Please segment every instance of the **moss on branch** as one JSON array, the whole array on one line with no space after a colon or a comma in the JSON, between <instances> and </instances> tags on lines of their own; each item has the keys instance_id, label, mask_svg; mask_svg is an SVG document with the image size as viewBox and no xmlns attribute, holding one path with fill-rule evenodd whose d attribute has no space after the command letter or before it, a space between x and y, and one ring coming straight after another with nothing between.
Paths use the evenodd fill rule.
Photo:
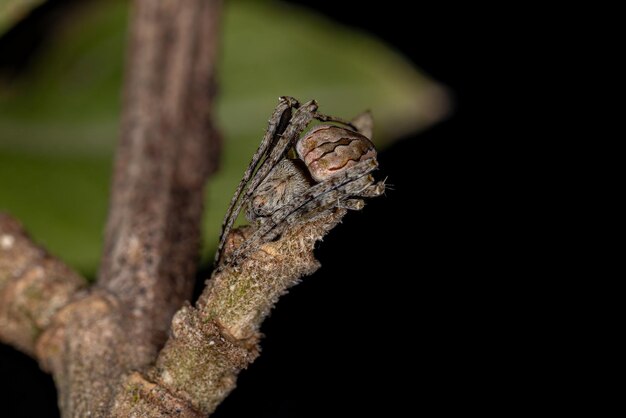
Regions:
<instances>
[{"instance_id":1,"label":"moss on branch","mask_svg":"<svg viewBox=\"0 0 626 418\"><path fill-rule=\"evenodd\" d=\"M211 413L235 387L238 373L254 360L259 352L260 326L280 296L304 276L312 273L320 266L313 254L314 244L341 221L346 212L343 208L332 212L291 229L278 240L264 244L237 267L228 267L216 271L195 306L186 305L177 312L172 321L170 337L158 356L156 365L143 375L134 374L127 377L117 396L114 417L135 416L140 417L157 416L163 408L170 411L184 405L191 406L182 417L206 416ZM232 232L231 239L239 241L245 239L246 229ZM161 397L152 410L148 406L157 392L169 394Z\"/></svg>"}]
</instances>

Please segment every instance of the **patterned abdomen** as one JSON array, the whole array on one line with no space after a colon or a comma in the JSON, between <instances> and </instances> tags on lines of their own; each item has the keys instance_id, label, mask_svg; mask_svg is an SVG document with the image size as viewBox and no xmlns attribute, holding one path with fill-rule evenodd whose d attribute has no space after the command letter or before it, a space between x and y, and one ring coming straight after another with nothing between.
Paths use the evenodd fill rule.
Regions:
<instances>
[{"instance_id":1,"label":"patterned abdomen","mask_svg":"<svg viewBox=\"0 0 626 418\"><path fill-rule=\"evenodd\" d=\"M339 173L361 161L376 157L376 151L371 141L366 137L356 132L336 126L328 125L322 125L313 129L298 141L296 145L296 150L299 157L306 165L313 179L319 183Z\"/></svg>"}]
</instances>

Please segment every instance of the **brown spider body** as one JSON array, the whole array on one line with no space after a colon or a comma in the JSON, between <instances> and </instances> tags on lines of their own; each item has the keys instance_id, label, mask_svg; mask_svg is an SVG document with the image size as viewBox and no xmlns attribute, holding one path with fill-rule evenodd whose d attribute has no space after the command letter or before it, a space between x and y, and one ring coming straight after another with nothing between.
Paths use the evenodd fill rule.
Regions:
<instances>
[{"instance_id":1,"label":"brown spider body","mask_svg":"<svg viewBox=\"0 0 626 418\"><path fill-rule=\"evenodd\" d=\"M299 157L306 165L313 179L317 182L323 181L366 159L376 158L376 151L372 142L362 134L342 127L331 125L321 125L311 130L296 143L296 151Z\"/></svg>"},{"instance_id":2,"label":"brown spider body","mask_svg":"<svg viewBox=\"0 0 626 418\"><path fill-rule=\"evenodd\" d=\"M247 220L252 221L261 218L270 216L279 208L291 202L294 196L300 195L312 185L297 160L283 159L268 175L264 181L258 186L250 200L246 214Z\"/></svg>"},{"instance_id":3,"label":"brown spider body","mask_svg":"<svg viewBox=\"0 0 626 418\"><path fill-rule=\"evenodd\" d=\"M351 167L362 161L369 159L375 159L377 154L373 144L367 137L353 130L333 125L321 125L312 129L295 143L295 149L300 161L285 158L275 166L254 191L250 198L246 217L251 221L270 216L279 209L292 202L295 197L300 195L311 186L342 174Z\"/></svg>"},{"instance_id":4,"label":"brown spider body","mask_svg":"<svg viewBox=\"0 0 626 418\"><path fill-rule=\"evenodd\" d=\"M313 100L303 104L290 97L281 97L269 121L267 130L232 198L224 221L216 258L219 269L229 264L237 265L252 251L264 243L277 238L290 226L309 221L336 208L359 210L365 205L363 199L381 195L385 189L384 182L376 182L370 173L377 168L376 151L370 139L373 125L371 114L365 112L350 122L317 112L317 103ZM244 206L248 208L245 215L252 224L246 231L245 237L233 238L227 248L227 240L236 218ZM319 125L300 138L308 124L314 120L342 124L348 128L333 125ZM294 147L299 159L290 159L288 154ZM229 257L223 259L225 249Z\"/></svg>"}]
</instances>

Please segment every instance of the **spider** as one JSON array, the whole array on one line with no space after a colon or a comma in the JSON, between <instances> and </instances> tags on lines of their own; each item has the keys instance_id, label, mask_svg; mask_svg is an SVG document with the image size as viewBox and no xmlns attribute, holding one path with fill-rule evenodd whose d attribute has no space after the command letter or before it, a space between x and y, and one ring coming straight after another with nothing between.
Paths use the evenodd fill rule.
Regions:
<instances>
[{"instance_id":1,"label":"spider","mask_svg":"<svg viewBox=\"0 0 626 418\"><path fill-rule=\"evenodd\" d=\"M314 100L301 104L293 97L280 97L278 105L270 118L268 127L263 139L238 186L225 216L215 261L218 266L237 264L262 244L278 238L286 228L299 222L308 221L334 208L361 210L365 204L361 198L378 196L385 191L384 181L376 183L369 173L377 168L376 151L370 140L373 122L369 113L362 114L351 122L318 113L318 105ZM251 235L224 260L224 246L235 221L244 205L247 205L246 217L255 227ZM318 125L300 138L302 133L313 119L323 122L331 122L344 126L330 125ZM297 155L297 159L289 157L290 152Z\"/></svg>"}]
</instances>

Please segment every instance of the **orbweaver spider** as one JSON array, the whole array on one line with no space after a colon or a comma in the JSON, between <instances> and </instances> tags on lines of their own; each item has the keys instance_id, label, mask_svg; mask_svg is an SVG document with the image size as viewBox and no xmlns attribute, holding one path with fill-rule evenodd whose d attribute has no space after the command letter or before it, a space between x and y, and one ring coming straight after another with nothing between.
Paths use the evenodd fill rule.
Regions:
<instances>
[{"instance_id":1,"label":"orbweaver spider","mask_svg":"<svg viewBox=\"0 0 626 418\"><path fill-rule=\"evenodd\" d=\"M278 238L288 227L300 222L309 221L322 214L337 207L360 211L364 205L362 198L380 196L385 190L384 182L375 182L370 173L377 168L376 151L371 141L373 123L370 113L365 113L350 121L317 113L318 105L314 100L301 104L293 97L280 97L278 105L272 115L265 135L236 190L225 217L216 257L216 266L237 265L251 252L264 243ZM224 246L235 221L244 205L248 206L246 216L255 229L228 257L224 257ZM313 119L342 125L318 125L301 137L299 137ZM289 150L294 150L298 158L289 158Z\"/></svg>"}]
</instances>

